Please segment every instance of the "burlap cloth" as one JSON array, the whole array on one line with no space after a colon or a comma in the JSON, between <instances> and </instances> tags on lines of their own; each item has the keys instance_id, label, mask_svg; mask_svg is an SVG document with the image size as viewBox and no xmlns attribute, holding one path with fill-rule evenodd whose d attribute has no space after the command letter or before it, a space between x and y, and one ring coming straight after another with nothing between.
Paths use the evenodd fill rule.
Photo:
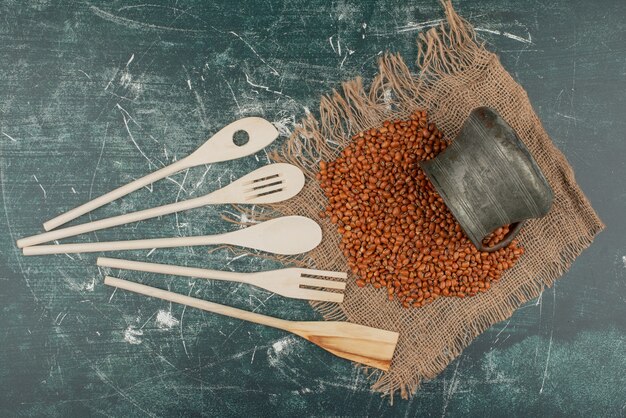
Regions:
<instances>
[{"instance_id":1,"label":"burlap cloth","mask_svg":"<svg viewBox=\"0 0 626 418\"><path fill-rule=\"evenodd\" d=\"M319 122L311 113L295 130L282 152L275 154L274 159L292 163L303 168L308 180L304 189L296 198L274 208L283 213L305 215L315 220L322 226L324 237L322 244L308 255L307 263L323 269L350 271L339 247L340 237L334 225L320 215L328 202L315 177L320 159L333 160L356 132L379 126L386 120L406 117L416 109L427 109L430 117L448 138L454 138L472 109L479 106L489 106L497 110L514 129L533 155L552 187L555 197L552 209L546 217L527 222L518 239L526 251L517 264L485 293L465 299L443 297L424 307L403 309L397 301L388 302L385 289L358 288L353 277L348 278L344 304L316 303L311 304L327 319L341 319L382 329L398 331L400 336L390 370L386 373L371 370L372 389L392 396L399 391L404 399L417 389L421 380L436 377L478 335L490 326L511 316L514 310L527 301L536 297L565 272L576 257L604 227L577 184L570 165L548 136L534 111L524 90L501 65L497 56L487 50L477 41L473 28L454 11L449 1L443 0L447 21L419 36L416 73L411 70L400 56L388 53L380 58L378 73L367 90L360 78L342 83L342 91L321 98Z\"/></svg>"}]
</instances>

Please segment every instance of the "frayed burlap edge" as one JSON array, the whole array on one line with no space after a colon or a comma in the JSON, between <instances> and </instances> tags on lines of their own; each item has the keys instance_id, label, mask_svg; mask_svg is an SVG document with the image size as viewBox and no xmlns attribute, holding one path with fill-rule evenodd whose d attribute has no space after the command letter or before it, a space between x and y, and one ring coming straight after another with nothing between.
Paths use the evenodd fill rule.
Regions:
<instances>
[{"instance_id":1,"label":"frayed burlap edge","mask_svg":"<svg viewBox=\"0 0 626 418\"><path fill-rule=\"evenodd\" d=\"M485 294L469 299L452 301L442 297L427 307L411 310L391 310L384 296L370 288L358 289L350 276L343 305L324 302L311 302L312 306L328 320L347 320L400 332L401 336L390 370L386 373L369 369L368 374L374 381L371 389L390 396L391 403L397 390L404 399L416 391L422 380L435 377L478 335L490 326L507 318L522 304L537 297L569 268L572 262L604 227L577 185L572 171L564 156L554 147L533 110L524 91L501 66L497 57L477 42L473 28L455 12L449 0L442 0L447 22L419 36L417 66L419 73L413 74L399 55L387 53L379 59L379 72L367 90L360 78L342 83L342 89L320 99L319 120L310 114L298 125L282 150L272 155L273 160L292 163L303 170L308 180L301 194L285 203L273 205L272 209L280 213L305 215L319 222L324 232L324 242L298 262L324 269L348 271L347 263L339 248L340 236L329 220L320 216L328 202L315 178L320 160L333 160L350 141L354 133L382 125L383 121L405 118L416 109L428 108L430 118L451 138L456 135L471 105L489 105L497 109L515 129L534 155L556 193L555 205L547 217L529 222L519 239L528 251L517 265L504 276L498 284ZM461 316L461 321L448 321L449 328L437 335L424 335L438 343L423 342L428 349L416 354L418 337L408 326L418 328L429 318L442 318L451 314ZM547 238L540 231L553 225L552 235L562 233L560 239L551 242L547 254L540 254ZM467 87L481 84L497 93L484 97ZM563 231L558 225L568 216L572 231ZM380 309L359 310L358 305L366 305L380 303ZM403 341L409 333L413 340Z\"/></svg>"}]
</instances>

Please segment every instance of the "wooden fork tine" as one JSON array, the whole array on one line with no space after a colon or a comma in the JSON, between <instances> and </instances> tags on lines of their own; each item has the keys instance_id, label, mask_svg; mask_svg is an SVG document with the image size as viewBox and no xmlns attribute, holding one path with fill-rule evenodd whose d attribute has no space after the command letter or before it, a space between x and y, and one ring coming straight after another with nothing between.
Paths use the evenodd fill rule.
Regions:
<instances>
[{"instance_id":1,"label":"wooden fork tine","mask_svg":"<svg viewBox=\"0 0 626 418\"><path fill-rule=\"evenodd\" d=\"M272 177L264 180L249 183L244 186L246 190L258 189L267 185L279 182L284 184L284 179L280 175L276 177Z\"/></svg>"},{"instance_id":2,"label":"wooden fork tine","mask_svg":"<svg viewBox=\"0 0 626 418\"><path fill-rule=\"evenodd\" d=\"M250 199L254 198L260 195L265 195L282 191L285 187L285 183L280 183L282 184L278 184L271 187L266 187L258 189L253 190L249 190L243 193Z\"/></svg>"},{"instance_id":3,"label":"wooden fork tine","mask_svg":"<svg viewBox=\"0 0 626 418\"><path fill-rule=\"evenodd\" d=\"M337 293L319 290L309 289L300 288L291 295L291 297L296 297L302 299L312 300L319 301L327 301L331 302L342 303L344 298L343 293Z\"/></svg>"},{"instance_id":4,"label":"wooden fork tine","mask_svg":"<svg viewBox=\"0 0 626 418\"><path fill-rule=\"evenodd\" d=\"M335 289L344 290L346 286L346 283L337 281L330 280L318 279L306 277L301 277L298 281L300 285L315 287Z\"/></svg>"},{"instance_id":5,"label":"wooden fork tine","mask_svg":"<svg viewBox=\"0 0 626 418\"><path fill-rule=\"evenodd\" d=\"M344 272L330 271L325 270L307 269L301 269L301 275L312 276L319 276L333 278L346 279L348 274Z\"/></svg>"}]
</instances>

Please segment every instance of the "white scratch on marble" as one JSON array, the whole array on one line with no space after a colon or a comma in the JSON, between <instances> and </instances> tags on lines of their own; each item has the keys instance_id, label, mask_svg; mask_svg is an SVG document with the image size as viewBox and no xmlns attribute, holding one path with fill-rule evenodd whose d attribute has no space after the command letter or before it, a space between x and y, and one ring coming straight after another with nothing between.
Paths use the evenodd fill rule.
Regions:
<instances>
[{"instance_id":1,"label":"white scratch on marble","mask_svg":"<svg viewBox=\"0 0 626 418\"><path fill-rule=\"evenodd\" d=\"M250 78L248 74L244 72L244 74L246 78L247 83L254 87L256 87L264 90L268 92L272 93L292 99L291 97L285 94L280 91L273 90L271 89L267 86L260 85L253 82Z\"/></svg>"},{"instance_id":2,"label":"white scratch on marble","mask_svg":"<svg viewBox=\"0 0 626 418\"><path fill-rule=\"evenodd\" d=\"M9 139L13 142L17 142L17 140L8 134L2 131L1 134L8 138Z\"/></svg>"},{"instance_id":3,"label":"white scratch on marble","mask_svg":"<svg viewBox=\"0 0 626 418\"><path fill-rule=\"evenodd\" d=\"M141 330L134 329L134 327L130 326L124 331L124 340L130 344L135 345L137 345L142 343L142 341L139 337L143 335L143 331Z\"/></svg>"},{"instance_id":4,"label":"white scratch on marble","mask_svg":"<svg viewBox=\"0 0 626 418\"><path fill-rule=\"evenodd\" d=\"M548 374L548 368L550 359L552 343L553 341L553 331L552 329L550 336L550 337L547 356L544 370L542 382L541 387L539 393L542 394L544 389L545 382Z\"/></svg>"},{"instance_id":5,"label":"white scratch on marble","mask_svg":"<svg viewBox=\"0 0 626 418\"><path fill-rule=\"evenodd\" d=\"M179 324L180 321L172 315L171 311L163 310L159 310L156 316L155 320L158 327L162 329L170 329Z\"/></svg>"},{"instance_id":6,"label":"white scratch on marble","mask_svg":"<svg viewBox=\"0 0 626 418\"><path fill-rule=\"evenodd\" d=\"M36 176L36 175L32 174L34 175L32 175L34 179L41 189L43 193L45 200L47 197L47 193L43 186L41 184Z\"/></svg>"},{"instance_id":7,"label":"white scratch on marble","mask_svg":"<svg viewBox=\"0 0 626 418\"><path fill-rule=\"evenodd\" d=\"M524 38L520 36L512 34L511 33L502 31L476 27L474 31L493 34L505 37L523 43L529 44L533 44L531 35L528 32L528 38Z\"/></svg>"},{"instance_id":8,"label":"white scratch on marble","mask_svg":"<svg viewBox=\"0 0 626 418\"><path fill-rule=\"evenodd\" d=\"M238 34L234 31L230 31L229 33L235 36L242 41L245 45L249 47L252 51L259 59L262 62L268 67L269 67L273 75L279 76L279 72L260 56L254 48L244 39Z\"/></svg>"},{"instance_id":9,"label":"white scratch on marble","mask_svg":"<svg viewBox=\"0 0 626 418\"><path fill-rule=\"evenodd\" d=\"M92 278L92 281L88 283L84 284L84 290L86 291L93 292L95 288L95 278Z\"/></svg>"}]
</instances>

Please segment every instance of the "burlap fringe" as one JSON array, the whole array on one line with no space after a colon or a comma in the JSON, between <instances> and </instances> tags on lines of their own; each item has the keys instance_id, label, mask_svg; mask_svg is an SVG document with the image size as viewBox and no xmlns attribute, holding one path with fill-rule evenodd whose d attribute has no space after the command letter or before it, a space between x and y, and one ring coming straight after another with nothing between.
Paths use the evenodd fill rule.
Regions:
<instances>
[{"instance_id":1,"label":"burlap fringe","mask_svg":"<svg viewBox=\"0 0 626 418\"><path fill-rule=\"evenodd\" d=\"M341 92L334 91L320 100L319 120L310 114L298 125L281 151L272 155L274 161L291 163L301 168L308 180L303 192L288 202L271 206L271 210L285 214L299 214L308 216L319 222L323 229L325 240L334 242L335 251L314 250L298 262L324 269L347 270L347 264L339 248L340 237L333 225L319 215L328 203L324 201L312 201L311 197L323 194L315 178L321 160L333 160L351 140L353 134L381 125L386 120L407 118L415 109L425 108L433 111L439 104L423 102L421 93L442 77L467 71L479 73L498 57L483 48L476 39L473 27L455 12L449 0L442 0L447 21L419 36L417 66L420 72L413 74L399 55L388 53L379 58L379 71L367 91L360 77L341 84ZM401 375L368 370L369 377L376 379L371 388L389 397L392 404L395 391L399 391L402 398L407 398L417 390L422 380L435 377L478 335L495 323L510 317L517 307L540 294L546 286L551 286L557 278L563 274L577 255L592 242L593 237L604 227L599 223L590 226L587 234L564 248L560 258L553 263L547 263L535 278L510 294L488 313L465 325L464 332L457 335L449 349L433 358L419 375ZM341 305L325 302L311 302L312 306L328 320L346 320L347 316ZM447 133L446 119L434 121ZM258 211L248 215L258 219ZM570 171L566 176L574 176Z\"/></svg>"}]
</instances>

